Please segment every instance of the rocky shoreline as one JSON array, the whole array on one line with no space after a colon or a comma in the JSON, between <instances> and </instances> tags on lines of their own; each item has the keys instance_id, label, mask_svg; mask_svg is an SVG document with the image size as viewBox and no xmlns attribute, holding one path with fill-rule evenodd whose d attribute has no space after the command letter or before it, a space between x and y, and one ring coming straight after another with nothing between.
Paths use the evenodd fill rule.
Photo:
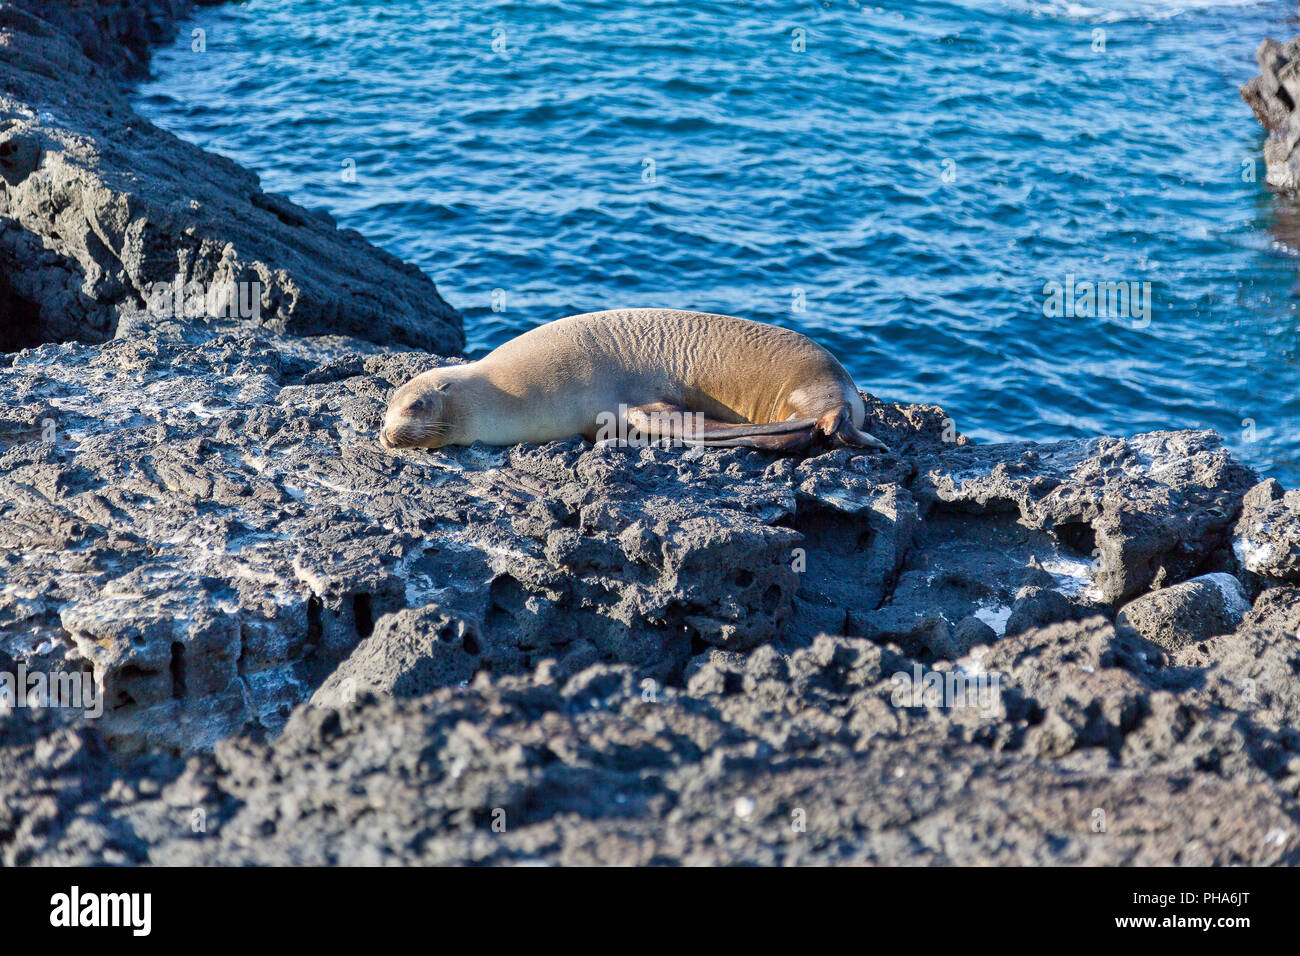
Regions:
<instances>
[{"instance_id":1,"label":"rocky shoreline","mask_svg":"<svg viewBox=\"0 0 1300 956\"><path fill-rule=\"evenodd\" d=\"M347 334L454 355L465 345L459 314L442 300L432 282L416 268L366 243L356 231L339 229L327 212L308 210L261 189L256 176L227 159L208 153L148 123L132 111L119 84L144 66L148 43L174 34L176 20L195 6L187 0L152 0L146 3L21 0L4 4L0 20L0 296L8 320L0 331L0 348L9 351L50 341L106 341L123 327L165 311L184 316L206 315L208 303L191 290L232 290L233 318L296 335ZM157 290L181 289L179 308Z\"/></svg>"},{"instance_id":2,"label":"rocky shoreline","mask_svg":"<svg viewBox=\"0 0 1300 956\"><path fill-rule=\"evenodd\" d=\"M119 86L192 5L181 0L63 4L24 0L0 6L0 462L0 672L89 673L104 695L104 715L88 721L54 708L11 707L0 719L0 859L5 863L847 863L1300 863L1300 497L1234 460L1214 433L1180 431L1042 444L973 445L941 409L869 399L870 429L894 450L883 457L844 449L786 460L751 451L592 446L578 439L541 446L388 453L373 438L391 388L462 349L460 320L427 278L317 214L260 191L254 175L156 129L130 111ZM158 285L258 286L257 317L166 312L151 291Z\"/></svg>"}]
</instances>

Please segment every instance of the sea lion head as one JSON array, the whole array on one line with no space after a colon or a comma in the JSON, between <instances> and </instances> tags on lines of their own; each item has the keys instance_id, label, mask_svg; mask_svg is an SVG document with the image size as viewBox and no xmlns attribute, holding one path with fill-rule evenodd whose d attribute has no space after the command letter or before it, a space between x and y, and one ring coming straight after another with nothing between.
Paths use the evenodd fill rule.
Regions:
<instances>
[{"instance_id":1,"label":"sea lion head","mask_svg":"<svg viewBox=\"0 0 1300 956\"><path fill-rule=\"evenodd\" d=\"M452 387L451 378L444 369L436 369L418 376L399 388L390 401L379 433L380 443L386 449L415 448L439 448L449 443L452 437L453 419L449 392Z\"/></svg>"}]
</instances>

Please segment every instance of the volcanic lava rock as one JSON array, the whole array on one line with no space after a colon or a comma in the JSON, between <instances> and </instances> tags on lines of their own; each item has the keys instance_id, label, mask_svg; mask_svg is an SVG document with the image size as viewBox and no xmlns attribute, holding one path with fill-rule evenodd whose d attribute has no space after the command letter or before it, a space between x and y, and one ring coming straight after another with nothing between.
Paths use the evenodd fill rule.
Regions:
<instances>
[{"instance_id":1,"label":"volcanic lava rock","mask_svg":"<svg viewBox=\"0 0 1300 956\"><path fill-rule=\"evenodd\" d=\"M1153 643L1170 650L1235 631L1251 608L1239 581L1230 574L1220 572L1203 576L1149 593L1125 605L1117 615L1116 623L1133 628Z\"/></svg>"},{"instance_id":2,"label":"volcanic lava rock","mask_svg":"<svg viewBox=\"0 0 1300 956\"><path fill-rule=\"evenodd\" d=\"M407 697L420 696L442 687L467 684L479 668L501 670L517 669L524 657L517 652L504 660L479 657L480 639L473 624L445 613L434 603L421 608L385 615L370 636L363 639L354 652L329 677L313 695L312 702L318 706L338 706L355 700L360 692Z\"/></svg>"},{"instance_id":3,"label":"volcanic lava rock","mask_svg":"<svg viewBox=\"0 0 1300 956\"><path fill-rule=\"evenodd\" d=\"M578 438L542 446L384 452L374 438L388 395L405 379L446 359L337 338L307 339L172 322L97 346L68 343L19 352L0 374L0 608L1 646L16 659L91 668L108 698L104 734L120 746L205 747L247 725L272 731L351 654L360 686L395 688L414 661L387 657L389 639L434 649L446 618L465 656L445 665L458 682L479 671L523 673L552 658L563 680L594 663L625 664L659 683L680 682L692 657L714 647L743 652L764 644L795 650L823 632L897 641L924 661L953 660L980 638L953 639L953 626L971 617L1001 636L1028 598L1061 612L1025 618L1023 626L1110 610L1104 582L1176 579L1232 559L1220 546L1255 476L1229 459L1209 432L983 448L941 440L942 410L869 402L880 431L904 453L880 457L841 449L798 461L748 451L592 445ZM1086 548L1127 523L1142 533L1115 536L1099 560Z\"/></svg>"},{"instance_id":4,"label":"volcanic lava rock","mask_svg":"<svg viewBox=\"0 0 1300 956\"><path fill-rule=\"evenodd\" d=\"M1275 479L1268 479L1250 490L1244 499L1241 515L1234 532L1233 548L1242 569L1263 579L1266 584L1300 583L1300 490L1284 491Z\"/></svg>"},{"instance_id":5,"label":"volcanic lava rock","mask_svg":"<svg viewBox=\"0 0 1300 956\"><path fill-rule=\"evenodd\" d=\"M1213 639L1240 644L1206 667L1175 666L1153 645L1096 618L1025 632L987 648L979 661L938 665L937 675L996 675L989 692L963 703L912 701L898 689L917 665L895 649L860 638L821 636L788 656L766 647L745 656L714 650L688 687L648 687L627 665L595 664L562 681L549 662L526 674L476 677L468 686L443 688L417 698L365 694L337 707L301 707L273 743L233 739L183 764L152 756L113 770L88 729L24 729L0 742L1 800L0 857L8 864L38 860L227 864L529 863L670 864L944 863L955 864L1294 864L1300 860L1300 835L1290 811L1300 780L1300 742L1279 726L1296 718L1294 682L1275 689L1264 682L1300 664L1298 646L1249 635ZM39 798L18 781L46 780ZM1241 680L1259 679L1255 694L1239 694Z\"/></svg>"},{"instance_id":6,"label":"volcanic lava rock","mask_svg":"<svg viewBox=\"0 0 1300 956\"><path fill-rule=\"evenodd\" d=\"M1300 64L1300 37L1281 43L1270 38L1261 43L1255 54L1261 73L1240 87L1241 94L1269 135L1263 147L1267 170L1266 180L1269 185L1289 191L1300 189L1300 158L1295 151L1296 142L1300 140L1300 118L1297 114L1297 105L1300 101L1300 78L1296 75Z\"/></svg>"},{"instance_id":7,"label":"volcanic lava rock","mask_svg":"<svg viewBox=\"0 0 1300 956\"><path fill-rule=\"evenodd\" d=\"M1266 589L1258 597L1243 621L1246 626L1267 630L1278 631L1293 635L1300 639L1300 589L1284 587Z\"/></svg>"}]
</instances>

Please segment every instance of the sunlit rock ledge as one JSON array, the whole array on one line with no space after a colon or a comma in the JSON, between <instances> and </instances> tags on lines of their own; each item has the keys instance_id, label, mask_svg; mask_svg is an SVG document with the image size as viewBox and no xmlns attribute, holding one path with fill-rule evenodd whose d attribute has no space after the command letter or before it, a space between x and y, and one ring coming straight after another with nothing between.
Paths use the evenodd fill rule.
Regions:
<instances>
[{"instance_id":1,"label":"sunlit rock ledge","mask_svg":"<svg viewBox=\"0 0 1300 956\"><path fill-rule=\"evenodd\" d=\"M130 862L528 859L533 844L506 842L488 851L471 837L490 800L505 800L556 860L632 854L670 807L681 806L690 840L704 840L707 813L780 815L791 799L838 801L904 767L894 799L927 799L975 842L961 849L905 841L933 823L840 806L816 851L752 833L730 850L699 844L700 859L792 861L831 851L864 860L964 860L979 848L1012 861L1294 862L1300 838L1285 822L1300 783L1297 502L1229 456L1214 433L1182 431L1048 443L970 444L939 408L868 400L872 430L895 450L884 456L841 449L792 460L752 451L592 445L578 438L541 446L384 452L374 434L392 386L444 359L339 337L305 339L263 331L166 322L99 345L49 344L12 355L0 372L0 670L91 670L106 710L96 721L13 709L0 722L0 765L15 815L49 787L68 788L68 819L49 831L0 839L6 861L94 858L92 807L137 829L117 850ZM1085 812L1076 842L1049 842L1034 822L1005 846L980 838L956 771L1010 819L1022 800L1100 801L1103 790L1145 823L1114 843L1089 842ZM448 819L447 833L421 847L376 843L358 803L350 839L308 806L351 807L353 772L384 788L376 774L401 773L413 806L383 805L388 826L417 828L415 805ZM897 694L917 674L992 678L994 696L971 708ZM157 830L191 790L195 804L233 825L208 842ZM238 835L287 798L298 810L281 837L255 851ZM1171 794L1189 786L1198 804L1175 825L1200 848L1194 854L1168 834Z\"/></svg>"},{"instance_id":2,"label":"sunlit rock ledge","mask_svg":"<svg viewBox=\"0 0 1300 956\"><path fill-rule=\"evenodd\" d=\"M980 446L966 442L939 408L869 401L872 427L895 451L883 456L840 449L797 460L750 451L592 445L580 439L540 446L387 452L374 439L387 396L406 378L443 361L427 353L384 350L360 341L168 324L101 345L53 344L16 354L0 373L1 648L15 660L91 668L107 700L106 734L136 746L205 747L248 726L273 730L364 642L379 632L414 628L408 611L432 606L460 637L435 655L420 691L487 673L528 672L549 657L564 679L595 663L625 663L661 683L682 683L693 660L713 649L746 652L768 642L788 652L828 633L892 642L919 661L952 660L1026 628L1115 612L1134 597L1212 572L1239 573L1243 593L1296 580L1294 512L1208 432L1162 432L1131 437ZM372 675L355 663L346 669L364 685Z\"/></svg>"}]
</instances>

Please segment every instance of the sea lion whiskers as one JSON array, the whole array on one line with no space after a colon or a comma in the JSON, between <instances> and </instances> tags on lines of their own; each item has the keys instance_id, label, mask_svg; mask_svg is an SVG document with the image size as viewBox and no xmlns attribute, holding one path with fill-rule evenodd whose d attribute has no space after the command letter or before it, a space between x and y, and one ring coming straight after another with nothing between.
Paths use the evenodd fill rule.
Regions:
<instances>
[{"instance_id":1,"label":"sea lion whiskers","mask_svg":"<svg viewBox=\"0 0 1300 956\"><path fill-rule=\"evenodd\" d=\"M392 449L420 447L438 447L446 443L445 439L450 435L453 423L443 421L431 422L415 420L416 421L404 421L399 424L381 429L380 437L382 446ZM433 446L428 444L430 439L434 440Z\"/></svg>"}]
</instances>

